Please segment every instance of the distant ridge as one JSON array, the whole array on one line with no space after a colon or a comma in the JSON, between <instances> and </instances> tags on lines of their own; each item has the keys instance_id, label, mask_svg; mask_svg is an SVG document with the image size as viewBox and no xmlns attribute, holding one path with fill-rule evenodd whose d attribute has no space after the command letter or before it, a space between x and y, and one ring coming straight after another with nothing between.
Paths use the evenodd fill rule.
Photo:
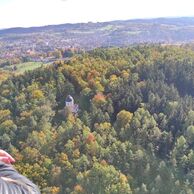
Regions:
<instances>
[{"instance_id":1,"label":"distant ridge","mask_svg":"<svg viewBox=\"0 0 194 194\"><path fill-rule=\"evenodd\" d=\"M23 39L26 38L26 44L24 41L22 45L26 48L33 43L35 46L36 44L35 40L39 39L48 46L49 43L49 49L55 48L78 47L78 48L91 49L98 47L127 46L132 44L147 43L181 44L186 43L194 42L194 17L181 17L177 18L165 18L143 19L123 20L92 23L94 22L71 24L71 23L56 25L51 25L45 26L24 28L20 27L0 30L0 41L5 42L7 45L10 39L12 43L20 44Z\"/></svg>"},{"instance_id":2,"label":"distant ridge","mask_svg":"<svg viewBox=\"0 0 194 194\"><path fill-rule=\"evenodd\" d=\"M25 27L18 27L10 28L0 29L0 34L15 33L26 33L39 32L49 30L55 30L53 29L59 30L63 28L66 29L76 27L92 25L94 26L97 25L97 27L100 23L101 25L114 24L126 24L130 23L133 24L138 23L136 24L146 23L151 24L149 23L157 24L182 25L180 26L187 25L194 25L194 17L165 17L167 18L160 17L162 18L154 18L138 19L122 20L118 20L103 22L98 22L78 23L70 23L47 25L43 26Z\"/></svg>"}]
</instances>

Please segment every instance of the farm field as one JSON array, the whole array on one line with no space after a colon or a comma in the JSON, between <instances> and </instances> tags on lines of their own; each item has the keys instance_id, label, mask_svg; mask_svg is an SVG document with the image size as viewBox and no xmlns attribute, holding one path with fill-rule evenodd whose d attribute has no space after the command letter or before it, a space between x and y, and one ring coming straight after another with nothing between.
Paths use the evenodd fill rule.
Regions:
<instances>
[{"instance_id":1,"label":"farm field","mask_svg":"<svg viewBox=\"0 0 194 194\"><path fill-rule=\"evenodd\" d=\"M44 64L41 62L25 62L27 63L22 63L13 65L3 68L3 70L8 71L14 72L17 73L24 73L24 72L33 70L42 66Z\"/></svg>"},{"instance_id":2,"label":"farm field","mask_svg":"<svg viewBox=\"0 0 194 194\"><path fill-rule=\"evenodd\" d=\"M49 64L45 64L41 62L25 62L27 63L22 63L8 66L1 68L0 69L0 82L4 81L5 80L9 77L13 75L18 75L23 74L28 71L31 71L38 68L43 67L45 67Z\"/></svg>"}]
</instances>

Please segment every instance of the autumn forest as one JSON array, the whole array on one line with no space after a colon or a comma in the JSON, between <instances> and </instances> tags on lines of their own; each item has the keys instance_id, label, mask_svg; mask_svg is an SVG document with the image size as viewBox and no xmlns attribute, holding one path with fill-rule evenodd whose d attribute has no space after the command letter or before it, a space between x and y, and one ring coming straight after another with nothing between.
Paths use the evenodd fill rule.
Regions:
<instances>
[{"instance_id":1,"label":"autumn forest","mask_svg":"<svg viewBox=\"0 0 194 194\"><path fill-rule=\"evenodd\" d=\"M101 48L88 51L80 51L67 60L59 60L50 65L19 75L14 75L1 83L0 88L0 146L13 155L17 162L15 166L18 171L32 180L39 186L43 194L154 194L193 194L194 188L194 52L191 46L166 46L158 44L148 45L131 46L126 48ZM72 96L79 108L76 114L69 110L65 103L68 94Z\"/></svg>"}]
</instances>

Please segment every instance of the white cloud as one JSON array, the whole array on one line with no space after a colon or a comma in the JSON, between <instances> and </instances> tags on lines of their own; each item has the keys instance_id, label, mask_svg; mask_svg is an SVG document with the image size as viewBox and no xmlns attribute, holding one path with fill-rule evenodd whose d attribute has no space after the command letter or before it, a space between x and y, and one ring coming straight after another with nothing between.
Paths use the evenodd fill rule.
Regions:
<instances>
[{"instance_id":1,"label":"white cloud","mask_svg":"<svg viewBox=\"0 0 194 194\"><path fill-rule=\"evenodd\" d=\"M194 11L194 1L192 0L152 0L8 0L7 3L3 3L0 1L0 28L6 27L17 26L35 26L51 24L78 22L99 21L105 21L122 19L141 18L173 16L186 16L193 15Z\"/></svg>"}]
</instances>

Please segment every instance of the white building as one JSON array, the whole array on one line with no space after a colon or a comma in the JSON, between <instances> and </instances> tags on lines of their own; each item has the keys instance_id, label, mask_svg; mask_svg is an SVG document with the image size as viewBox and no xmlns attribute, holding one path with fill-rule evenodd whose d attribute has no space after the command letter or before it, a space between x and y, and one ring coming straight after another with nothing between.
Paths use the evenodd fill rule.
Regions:
<instances>
[{"instance_id":1,"label":"white building","mask_svg":"<svg viewBox=\"0 0 194 194\"><path fill-rule=\"evenodd\" d=\"M76 114L78 111L78 105L76 104L74 104L74 100L72 96L70 95L68 95L65 101L66 106L72 113Z\"/></svg>"}]
</instances>

